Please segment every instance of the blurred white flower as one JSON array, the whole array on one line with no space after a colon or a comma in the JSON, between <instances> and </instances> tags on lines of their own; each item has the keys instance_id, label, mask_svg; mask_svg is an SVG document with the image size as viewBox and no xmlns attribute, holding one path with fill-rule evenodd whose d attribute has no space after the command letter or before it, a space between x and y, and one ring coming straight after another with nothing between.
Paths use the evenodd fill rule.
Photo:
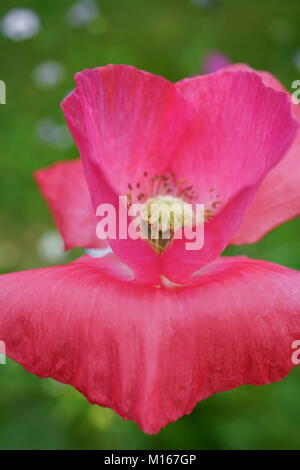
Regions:
<instances>
[{"instance_id":1,"label":"blurred white flower","mask_svg":"<svg viewBox=\"0 0 300 470\"><path fill-rule=\"evenodd\" d=\"M83 27L95 19L98 15L100 10L98 4L93 0L80 0L73 4L68 10L66 16L67 21L72 27L77 28Z\"/></svg>"},{"instance_id":2,"label":"blurred white flower","mask_svg":"<svg viewBox=\"0 0 300 470\"><path fill-rule=\"evenodd\" d=\"M36 35L40 30L41 26L39 17L36 12L30 9L22 8L14 8L7 13L3 18L1 22L1 28L3 35L12 40L17 42L25 40L30 38Z\"/></svg>"},{"instance_id":3,"label":"blurred white flower","mask_svg":"<svg viewBox=\"0 0 300 470\"><path fill-rule=\"evenodd\" d=\"M34 70L34 79L37 86L41 88L47 89L55 87L59 83L61 82L65 74L65 70L62 64L58 62L54 61L47 61L38 65Z\"/></svg>"},{"instance_id":4,"label":"blurred white flower","mask_svg":"<svg viewBox=\"0 0 300 470\"><path fill-rule=\"evenodd\" d=\"M51 230L46 232L42 235L38 241L37 250L40 257L45 260L49 262L54 263L58 262L62 260L67 256L64 250L64 246L62 238L58 232L54 230Z\"/></svg>"},{"instance_id":5,"label":"blurred white flower","mask_svg":"<svg viewBox=\"0 0 300 470\"><path fill-rule=\"evenodd\" d=\"M46 118L39 121L37 125L37 133L40 140L45 143L51 146L60 148L61 149L66 149L72 147L73 141L67 125L61 124L56 123L52 118Z\"/></svg>"},{"instance_id":6,"label":"blurred white flower","mask_svg":"<svg viewBox=\"0 0 300 470\"><path fill-rule=\"evenodd\" d=\"M98 258L103 257L110 253L112 253L112 250L109 245L108 247L104 248L98 248L100 249L94 248L86 249L85 251L87 255L91 256L89 257Z\"/></svg>"}]
</instances>

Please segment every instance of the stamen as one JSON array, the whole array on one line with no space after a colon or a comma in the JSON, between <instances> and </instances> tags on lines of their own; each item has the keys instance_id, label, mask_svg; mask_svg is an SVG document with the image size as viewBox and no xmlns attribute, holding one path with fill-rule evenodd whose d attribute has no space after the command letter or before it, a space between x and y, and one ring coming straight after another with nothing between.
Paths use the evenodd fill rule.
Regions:
<instances>
[{"instance_id":1,"label":"stamen","mask_svg":"<svg viewBox=\"0 0 300 470\"><path fill-rule=\"evenodd\" d=\"M185 226L192 227L194 220L194 215L192 207L183 200L173 196L162 195L148 199L141 209L141 218L140 227L149 242L156 252L161 253L165 250L172 240L175 232Z\"/></svg>"},{"instance_id":2,"label":"stamen","mask_svg":"<svg viewBox=\"0 0 300 470\"><path fill-rule=\"evenodd\" d=\"M128 184L129 191L128 198L128 207L138 202L143 204L141 228L145 236L156 252L160 253L164 251L171 242L175 231L183 227L185 223L192 223L194 215L192 206L195 202L199 201L199 197L194 188L187 180L177 178L173 171L161 174L152 174L147 170L143 172L143 179L138 181L133 181ZM208 191L208 199L205 203L204 218L205 223L211 221L216 215L222 203L220 195L213 186ZM183 206L190 207L189 216L185 215L189 222L183 221ZM177 204L175 211L170 210L171 204ZM156 209L151 208L152 204L157 205ZM163 206L167 206L168 210Z\"/></svg>"}]
</instances>

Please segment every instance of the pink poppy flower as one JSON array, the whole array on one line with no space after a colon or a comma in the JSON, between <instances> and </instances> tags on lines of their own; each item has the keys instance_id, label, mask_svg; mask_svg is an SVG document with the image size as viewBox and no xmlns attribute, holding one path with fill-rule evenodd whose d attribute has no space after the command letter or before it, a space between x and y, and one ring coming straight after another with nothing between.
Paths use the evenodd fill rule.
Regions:
<instances>
[{"instance_id":1,"label":"pink poppy flower","mask_svg":"<svg viewBox=\"0 0 300 470\"><path fill-rule=\"evenodd\" d=\"M49 204L67 246L97 247L95 210L101 203L110 203L117 207L118 196L130 193L133 200L169 195L204 203L206 208L205 243L200 251L185 250L185 240L174 240L158 252L148 240L110 239L111 253L99 259L86 256L66 265L0 276L0 339L6 342L7 355L40 377L50 377L75 387L92 403L112 408L123 417L135 421L146 433L156 433L165 425L192 411L197 403L212 394L247 384L261 385L282 379L293 368L292 343L300 338L300 273L268 262L240 257L219 257L225 247L232 243L249 243L257 240L274 227L300 213L299 111L281 85L268 74L255 72L245 66L233 66L209 75L195 77L173 84L162 78L124 65L92 69L76 74L76 88L62 104L71 131L80 152L81 160L59 163L36 174L37 181Z\"/></svg>"}]
</instances>

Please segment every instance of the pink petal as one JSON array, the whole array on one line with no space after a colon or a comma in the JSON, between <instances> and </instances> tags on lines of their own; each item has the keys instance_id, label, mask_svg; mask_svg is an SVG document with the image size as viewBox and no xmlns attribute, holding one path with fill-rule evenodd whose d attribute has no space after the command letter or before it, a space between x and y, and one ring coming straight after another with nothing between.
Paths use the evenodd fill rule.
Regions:
<instances>
[{"instance_id":1,"label":"pink petal","mask_svg":"<svg viewBox=\"0 0 300 470\"><path fill-rule=\"evenodd\" d=\"M65 115L78 148L87 168L93 165L101 167L104 175L116 193L126 195L129 191L128 184L135 185L142 182L146 170L152 177L156 173L163 173L166 169L176 150L186 125L187 115L185 103L173 84L161 77L147 73L130 66L120 65L111 65L88 70L76 74L76 90L69 95L62 104ZM99 205L97 184L88 180L93 197Z\"/></svg>"},{"instance_id":2,"label":"pink petal","mask_svg":"<svg viewBox=\"0 0 300 470\"><path fill-rule=\"evenodd\" d=\"M299 129L292 145L282 160L271 170L262 183L248 212L239 229L232 240L232 244L240 244L256 242L272 229L286 221L291 219L300 214L300 131ZM266 72L257 72L261 77L266 85L289 94L278 80L270 74ZM299 106L291 103L292 110L300 123L300 110ZM244 65L237 64L229 68L232 70L250 69Z\"/></svg>"},{"instance_id":3,"label":"pink petal","mask_svg":"<svg viewBox=\"0 0 300 470\"><path fill-rule=\"evenodd\" d=\"M98 240L96 233L97 218L94 213L89 192L83 172L80 160L59 162L47 168L36 171L34 175L41 191L47 201L54 218L56 224L64 240L66 250L75 247L84 247L89 248L105 246L107 242Z\"/></svg>"},{"instance_id":4,"label":"pink petal","mask_svg":"<svg viewBox=\"0 0 300 470\"><path fill-rule=\"evenodd\" d=\"M174 166L181 178L187 179L196 189L200 199L207 199L210 188L218 191L224 203L246 186L256 186L273 166L281 159L293 140L298 125L291 113L290 102L286 94L273 89L263 84L261 79L255 72L239 71L233 72L226 69L216 73L184 80L177 84L178 89L183 93L190 106L194 110L193 122L179 152Z\"/></svg>"},{"instance_id":5,"label":"pink petal","mask_svg":"<svg viewBox=\"0 0 300 470\"><path fill-rule=\"evenodd\" d=\"M8 356L20 363L29 371L41 377L52 377L61 382L71 384L83 393L90 402L110 407L126 419L135 420L145 432L154 433L167 424L192 411L197 402L214 393L247 384L260 385L282 379L292 368L292 343L300 338L300 273L269 263L241 258L223 258L194 277L191 286L178 289L155 288L130 282L130 272L111 255L99 261L83 258L69 265L0 276L0 338L6 342Z\"/></svg>"},{"instance_id":6,"label":"pink petal","mask_svg":"<svg viewBox=\"0 0 300 470\"><path fill-rule=\"evenodd\" d=\"M111 66L84 71L76 75L77 88L62 104L71 131L80 151L95 210L101 203L112 203L117 209L118 203L118 195L127 195L132 187L141 186L140 192L145 192L145 171L149 177L166 171L187 125L188 114L184 100L173 84L162 78L125 65ZM159 261L157 255L148 244L141 240L110 240L111 247L125 263L135 270L137 278L151 284L159 282Z\"/></svg>"},{"instance_id":7,"label":"pink petal","mask_svg":"<svg viewBox=\"0 0 300 470\"><path fill-rule=\"evenodd\" d=\"M173 165L177 174L195 188L198 196L198 201L209 205L211 198L218 194L222 203L212 221L205 223L205 238L204 247L199 251L185 251L185 240L176 240L165 253L163 260L164 274L175 282L185 282L194 270L214 260L228 244L239 227L249 208L262 181L270 170L280 161L293 141L298 125L291 113L290 102L285 94L264 85L256 73L240 71L234 72L225 70L217 73L185 80L176 84L194 111L194 121Z\"/></svg>"}]
</instances>

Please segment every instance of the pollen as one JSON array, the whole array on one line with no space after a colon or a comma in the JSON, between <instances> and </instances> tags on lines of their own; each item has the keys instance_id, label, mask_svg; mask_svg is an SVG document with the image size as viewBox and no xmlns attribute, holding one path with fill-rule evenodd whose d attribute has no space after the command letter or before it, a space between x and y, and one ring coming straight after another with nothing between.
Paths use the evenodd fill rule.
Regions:
<instances>
[{"instance_id":1,"label":"pollen","mask_svg":"<svg viewBox=\"0 0 300 470\"><path fill-rule=\"evenodd\" d=\"M168 246L172 239L175 232L183 227L192 227L194 220L194 213L191 205L186 203L182 198L169 195L159 195L149 199L142 205L140 219L140 228L154 249L159 253L161 253Z\"/></svg>"}]
</instances>

